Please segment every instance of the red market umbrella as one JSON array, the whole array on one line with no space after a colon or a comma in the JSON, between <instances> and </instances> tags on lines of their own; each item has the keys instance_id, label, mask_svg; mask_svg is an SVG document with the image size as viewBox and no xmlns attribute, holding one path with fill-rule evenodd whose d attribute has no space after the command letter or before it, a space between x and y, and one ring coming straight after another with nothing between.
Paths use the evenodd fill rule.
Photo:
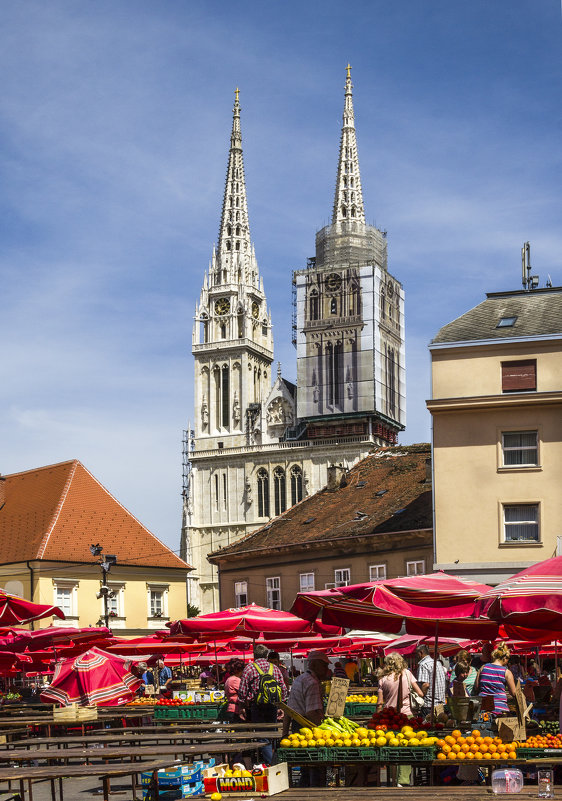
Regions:
<instances>
[{"instance_id":1,"label":"red market umbrella","mask_svg":"<svg viewBox=\"0 0 562 801\"><path fill-rule=\"evenodd\" d=\"M311 623L298 617L291 613L262 607L255 604L251 604L244 607L229 609L223 611L177 621L168 624L172 635L183 634L197 635L202 634L221 634L234 633L256 638L261 634L273 635L306 634L312 631Z\"/></svg>"},{"instance_id":2,"label":"red market umbrella","mask_svg":"<svg viewBox=\"0 0 562 801\"><path fill-rule=\"evenodd\" d=\"M34 603L18 596L0 590L0 624L4 625L21 624L51 616L55 616L65 620L65 616L61 609L55 606Z\"/></svg>"},{"instance_id":3,"label":"red market umbrella","mask_svg":"<svg viewBox=\"0 0 562 801\"><path fill-rule=\"evenodd\" d=\"M33 651L40 650L50 647L55 646L94 642L98 645L103 641L111 638L111 633L109 629L104 627L87 627L83 628L67 627L58 627L53 626L28 633L27 651Z\"/></svg>"},{"instance_id":4,"label":"red market umbrella","mask_svg":"<svg viewBox=\"0 0 562 801\"><path fill-rule=\"evenodd\" d=\"M51 685L40 694L41 701L58 703L65 706L75 703L82 705L102 705L113 706L125 704L135 698L135 692L142 684L142 679L132 674L129 669L130 662L95 647L75 658L66 660L56 665Z\"/></svg>"},{"instance_id":5,"label":"red market umbrella","mask_svg":"<svg viewBox=\"0 0 562 801\"><path fill-rule=\"evenodd\" d=\"M166 654L177 653L177 654L201 652L207 650L207 643L174 642L172 639L165 640L148 637L140 637L138 638L113 640L111 644L106 647L107 652L123 655Z\"/></svg>"},{"instance_id":6,"label":"red market umbrella","mask_svg":"<svg viewBox=\"0 0 562 801\"><path fill-rule=\"evenodd\" d=\"M532 628L537 635L537 630L547 630L550 634L549 639L562 638L562 556L557 556L529 567L484 593L479 598L477 604L478 613L503 623L514 636L522 635L521 627L514 634L512 626ZM527 636L519 636L520 639L532 639L532 633L526 632Z\"/></svg>"},{"instance_id":7,"label":"red market umbrella","mask_svg":"<svg viewBox=\"0 0 562 801\"><path fill-rule=\"evenodd\" d=\"M434 648L436 640L432 637L427 637L411 635L404 635L404 636L385 644L383 648L385 655L396 652L404 656L409 656L413 655L419 645L427 645L430 650ZM438 642L438 652L445 656L450 656L455 654L462 649L467 649L472 645L472 641L466 640L460 640L452 638L440 638Z\"/></svg>"}]
</instances>

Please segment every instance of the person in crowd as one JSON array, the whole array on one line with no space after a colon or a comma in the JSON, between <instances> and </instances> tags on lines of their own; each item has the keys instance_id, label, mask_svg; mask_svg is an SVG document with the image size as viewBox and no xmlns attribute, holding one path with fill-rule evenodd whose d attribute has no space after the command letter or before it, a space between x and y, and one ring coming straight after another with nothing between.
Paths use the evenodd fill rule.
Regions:
<instances>
[{"instance_id":1,"label":"person in crowd","mask_svg":"<svg viewBox=\"0 0 562 801\"><path fill-rule=\"evenodd\" d=\"M255 661L246 666L242 674L238 692L240 702L245 706L249 720L253 723L275 723L277 719L277 703L264 702L263 696L265 690L266 678L269 685L268 695L278 694L283 702L287 697L287 689L281 672L277 666L270 663L267 658L270 650L265 646L260 644L255 646L254 651ZM269 765L273 764L273 743L269 741L260 750L262 760ZM272 679L278 686L278 690L272 684Z\"/></svg>"},{"instance_id":2,"label":"person in crowd","mask_svg":"<svg viewBox=\"0 0 562 801\"><path fill-rule=\"evenodd\" d=\"M423 698L424 694L415 678L408 668L406 663L402 656L395 652L393 652L384 657L384 665L379 682L377 701L377 711L381 710L383 706L389 706L409 716L413 714L409 694L412 688L417 695ZM397 706L400 699L400 710Z\"/></svg>"},{"instance_id":3,"label":"person in crowd","mask_svg":"<svg viewBox=\"0 0 562 801\"><path fill-rule=\"evenodd\" d=\"M463 649L456 654L456 661L468 665L468 674L464 682L466 690L466 694L469 696L473 695L474 684L477 676L478 671L474 667L472 664L472 657L467 650Z\"/></svg>"},{"instance_id":4,"label":"person in crowd","mask_svg":"<svg viewBox=\"0 0 562 801\"><path fill-rule=\"evenodd\" d=\"M519 656L515 654L512 654L509 659L508 666L514 678L514 682L520 681L524 681L525 676L523 667Z\"/></svg>"},{"instance_id":5,"label":"person in crowd","mask_svg":"<svg viewBox=\"0 0 562 801\"><path fill-rule=\"evenodd\" d=\"M226 713L226 722L233 723L237 723L244 722L244 710L239 698L239 688L244 667L243 661L237 658L230 660L227 666L228 678L226 679L224 687L227 704Z\"/></svg>"},{"instance_id":6,"label":"person in crowd","mask_svg":"<svg viewBox=\"0 0 562 801\"><path fill-rule=\"evenodd\" d=\"M347 674L340 661L339 661L335 663L333 673L334 677L341 678L347 678Z\"/></svg>"},{"instance_id":7,"label":"person in crowd","mask_svg":"<svg viewBox=\"0 0 562 801\"><path fill-rule=\"evenodd\" d=\"M500 642L491 654L492 661L482 667L479 672L475 686L481 696L494 698L494 707L493 714L497 716L509 711L507 700L507 690L514 696L516 692L515 681L512 673L507 667L510 656L510 652L505 642Z\"/></svg>"},{"instance_id":8,"label":"person in crowd","mask_svg":"<svg viewBox=\"0 0 562 801\"><path fill-rule=\"evenodd\" d=\"M395 651L384 657L384 666L379 680L377 702L377 711L381 710L384 705L389 706L409 716L413 714L410 699L410 690L414 691L417 695L423 698L424 694L402 656ZM397 782L400 787L411 785L411 765L401 765L398 768Z\"/></svg>"},{"instance_id":9,"label":"person in crowd","mask_svg":"<svg viewBox=\"0 0 562 801\"><path fill-rule=\"evenodd\" d=\"M326 679L329 666L329 659L323 651L313 650L309 652L307 663L307 670L296 678L293 683L287 701L287 705L296 712L310 720L314 725L318 725L322 722L324 715L322 684ZM326 786L326 769L322 767L310 767L303 765L301 769L300 787ZM283 737L287 736L292 720L286 715L283 724ZM300 724L293 720L292 727L294 731L298 731Z\"/></svg>"},{"instance_id":10,"label":"person in crowd","mask_svg":"<svg viewBox=\"0 0 562 801\"><path fill-rule=\"evenodd\" d=\"M422 644L416 650L416 657L418 664L417 682L424 696L424 705L420 713L424 716L431 714L432 706L439 704L445 704L446 698L446 676L444 668L439 659L435 662L433 658L429 655L429 650L427 646ZM435 667L435 693L433 696L433 683L434 665Z\"/></svg>"},{"instance_id":11,"label":"person in crowd","mask_svg":"<svg viewBox=\"0 0 562 801\"><path fill-rule=\"evenodd\" d=\"M347 677L351 683L359 684L359 670L357 664L353 659L350 658L346 661L344 669Z\"/></svg>"},{"instance_id":12,"label":"person in crowd","mask_svg":"<svg viewBox=\"0 0 562 801\"><path fill-rule=\"evenodd\" d=\"M168 687L173 678L171 669L165 665L164 659L158 659L157 664L157 669L156 674L158 678L158 693L166 695L169 693Z\"/></svg>"},{"instance_id":13,"label":"person in crowd","mask_svg":"<svg viewBox=\"0 0 562 801\"><path fill-rule=\"evenodd\" d=\"M214 679L213 673L211 672L209 663L205 663L202 665L202 669L199 675L199 677L202 688L206 688L212 686Z\"/></svg>"},{"instance_id":14,"label":"person in crowd","mask_svg":"<svg viewBox=\"0 0 562 801\"><path fill-rule=\"evenodd\" d=\"M154 693L155 689L154 673L148 666L146 662L141 662L136 665L137 673L142 679L144 685L139 690L139 694L150 694ZM152 689L147 693L146 687L151 687Z\"/></svg>"},{"instance_id":15,"label":"person in crowd","mask_svg":"<svg viewBox=\"0 0 562 801\"><path fill-rule=\"evenodd\" d=\"M466 684L467 677L469 676L470 667L465 662L457 661L454 668L454 679L451 681L449 689L450 695L454 697L465 697L469 695Z\"/></svg>"},{"instance_id":16,"label":"person in crowd","mask_svg":"<svg viewBox=\"0 0 562 801\"><path fill-rule=\"evenodd\" d=\"M268 660L271 664L276 665L279 669L283 677L283 679L287 688L289 687L289 675L287 670L285 666L281 661L279 653L275 651L270 651L268 655Z\"/></svg>"},{"instance_id":17,"label":"person in crowd","mask_svg":"<svg viewBox=\"0 0 562 801\"><path fill-rule=\"evenodd\" d=\"M539 672L537 664L534 658L529 658L527 668L527 673L528 677L534 679L538 679L539 675Z\"/></svg>"},{"instance_id":18,"label":"person in crowd","mask_svg":"<svg viewBox=\"0 0 562 801\"><path fill-rule=\"evenodd\" d=\"M489 663L491 660L492 646L490 642L485 642L482 646L480 655L475 655L472 659L472 665L477 671L485 664Z\"/></svg>"}]
</instances>

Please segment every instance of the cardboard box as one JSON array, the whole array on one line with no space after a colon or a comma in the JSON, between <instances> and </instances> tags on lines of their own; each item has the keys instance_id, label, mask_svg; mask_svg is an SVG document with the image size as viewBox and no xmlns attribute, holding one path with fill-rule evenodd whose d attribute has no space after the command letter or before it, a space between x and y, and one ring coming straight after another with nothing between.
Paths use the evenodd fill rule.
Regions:
<instances>
[{"instance_id":1,"label":"cardboard box","mask_svg":"<svg viewBox=\"0 0 562 801\"><path fill-rule=\"evenodd\" d=\"M58 707L53 708L53 716L54 722L67 722L97 720L98 718L98 710L96 706L88 707L83 707L79 706L75 703L71 704L72 705L56 708Z\"/></svg>"},{"instance_id":2,"label":"cardboard box","mask_svg":"<svg viewBox=\"0 0 562 801\"><path fill-rule=\"evenodd\" d=\"M503 717L497 718L496 722L498 733L504 743L509 743L515 741L521 741L526 739L526 727L525 722L521 723L517 716L513 717Z\"/></svg>"},{"instance_id":3,"label":"cardboard box","mask_svg":"<svg viewBox=\"0 0 562 801\"><path fill-rule=\"evenodd\" d=\"M206 795L218 792L224 795L237 795L251 793L258 793L263 796L271 796L288 789L289 785L288 768L287 763L281 763L265 769L262 775L246 777L228 777L224 775L229 766L221 765L208 771L204 771L204 786Z\"/></svg>"}]
</instances>

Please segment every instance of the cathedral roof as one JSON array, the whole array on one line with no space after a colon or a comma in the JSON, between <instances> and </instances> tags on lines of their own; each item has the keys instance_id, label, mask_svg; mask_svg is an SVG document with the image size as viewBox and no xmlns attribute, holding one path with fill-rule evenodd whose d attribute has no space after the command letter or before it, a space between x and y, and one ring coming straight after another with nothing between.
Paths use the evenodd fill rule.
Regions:
<instances>
[{"instance_id":1,"label":"cathedral roof","mask_svg":"<svg viewBox=\"0 0 562 801\"><path fill-rule=\"evenodd\" d=\"M528 291L519 291L499 293L489 293L484 301L455 320L441 328L431 344L523 338L562 334L562 287L553 288Z\"/></svg>"},{"instance_id":2,"label":"cathedral roof","mask_svg":"<svg viewBox=\"0 0 562 801\"><path fill-rule=\"evenodd\" d=\"M333 489L325 488L305 499L242 540L211 554L212 562L228 557L254 556L257 552L288 547L330 547L336 540L340 546L343 541L361 537L432 529L432 488L427 476L430 445L422 444L378 449L345 473Z\"/></svg>"},{"instance_id":3,"label":"cathedral roof","mask_svg":"<svg viewBox=\"0 0 562 801\"><path fill-rule=\"evenodd\" d=\"M110 494L77 459L4 476L0 484L0 536L2 547L0 562L4 564L32 560L49 560L69 562L92 562L89 545L101 542L105 553L115 553L120 565L149 566L190 570L190 566L176 555L145 527Z\"/></svg>"}]
</instances>

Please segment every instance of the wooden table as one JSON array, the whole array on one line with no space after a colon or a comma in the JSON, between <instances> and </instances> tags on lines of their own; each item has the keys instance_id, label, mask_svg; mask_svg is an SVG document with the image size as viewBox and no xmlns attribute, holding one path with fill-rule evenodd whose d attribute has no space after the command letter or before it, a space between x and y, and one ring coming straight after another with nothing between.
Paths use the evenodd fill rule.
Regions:
<instances>
[{"instance_id":1,"label":"wooden table","mask_svg":"<svg viewBox=\"0 0 562 801\"><path fill-rule=\"evenodd\" d=\"M0 759L6 759L8 754L13 753L12 749L35 749L39 746L45 746L50 750L77 746L81 745L87 747L93 744L107 745L122 744L141 745L151 743L178 742L191 744L215 742L242 742L254 739L261 739L270 735L268 731L236 732L227 731L210 733L206 732L171 732L148 734L134 733L129 735L126 729L121 733L114 733L101 737L94 735L80 735L46 738L36 738L26 739L5 744L5 748L0 750Z\"/></svg>"},{"instance_id":2,"label":"wooden table","mask_svg":"<svg viewBox=\"0 0 562 801\"><path fill-rule=\"evenodd\" d=\"M54 718L51 713L42 716L24 717L13 716L8 718L4 717L0 717L0 729L26 726L31 727L43 728L49 737L53 729L60 728L80 728L83 734L86 728L95 729L99 727L104 728L107 724L115 721L130 720L135 720L143 717L143 715L138 713L127 714L113 711L111 714L104 714L98 717L96 720L60 721Z\"/></svg>"},{"instance_id":3,"label":"wooden table","mask_svg":"<svg viewBox=\"0 0 562 801\"><path fill-rule=\"evenodd\" d=\"M13 767L0 769L0 782L15 781L19 782L21 800L25 801L26 795L26 782L29 801L33 801L32 785L34 780L46 779L50 781L51 787L51 798L55 801L56 795L54 782L59 781L59 798L63 801L63 778L74 778L101 777L104 801L109 801L111 777L124 776L131 776L133 799L137 799L136 790L136 780L135 776L140 770L153 773L153 779L157 790L157 771L162 768L167 768L174 765L175 761L171 758L140 763L136 762L91 765L50 765L39 767Z\"/></svg>"}]
</instances>

